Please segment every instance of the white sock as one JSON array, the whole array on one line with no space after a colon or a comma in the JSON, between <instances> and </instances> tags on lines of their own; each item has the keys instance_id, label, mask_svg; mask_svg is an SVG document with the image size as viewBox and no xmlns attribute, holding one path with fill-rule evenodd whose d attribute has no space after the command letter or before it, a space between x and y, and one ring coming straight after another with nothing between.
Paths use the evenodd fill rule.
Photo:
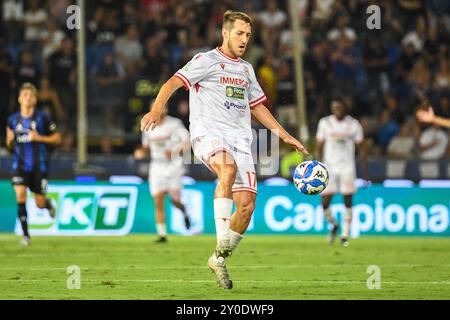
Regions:
<instances>
[{"instance_id":1,"label":"white sock","mask_svg":"<svg viewBox=\"0 0 450 320\"><path fill-rule=\"evenodd\" d=\"M342 237L344 238L348 238L352 219L352 208L346 208L343 227L342 232Z\"/></svg>"},{"instance_id":2,"label":"white sock","mask_svg":"<svg viewBox=\"0 0 450 320\"><path fill-rule=\"evenodd\" d=\"M216 230L217 240L217 244L222 243L229 243L230 239L230 227L229 229L230 224L232 211L233 201L232 199L224 198L214 199L214 214Z\"/></svg>"},{"instance_id":3,"label":"white sock","mask_svg":"<svg viewBox=\"0 0 450 320\"><path fill-rule=\"evenodd\" d=\"M164 223L157 223L156 226L157 234L162 237L165 237L167 234L166 224Z\"/></svg>"},{"instance_id":4,"label":"white sock","mask_svg":"<svg viewBox=\"0 0 450 320\"><path fill-rule=\"evenodd\" d=\"M244 237L243 235L236 232L230 229L230 248L233 252L239 244L240 242Z\"/></svg>"},{"instance_id":5,"label":"white sock","mask_svg":"<svg viewBox=\"0 0 450 320\"><path fill-rule=\"evenodd\" d=\"M337 225L337 223L333 217L331 213L331 210L332 209L328 208L324 210L324 213L325 217L330 224Z\"/></svg>"}]
</instances>

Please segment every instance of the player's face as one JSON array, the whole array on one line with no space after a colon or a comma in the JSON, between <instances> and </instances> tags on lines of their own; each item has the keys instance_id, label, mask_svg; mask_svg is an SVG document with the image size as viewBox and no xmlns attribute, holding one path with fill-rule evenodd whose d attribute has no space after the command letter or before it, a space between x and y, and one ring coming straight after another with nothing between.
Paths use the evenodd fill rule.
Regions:
<instances>
[{"instance_id":1,"label":"player's face","mask_svg":"<svg viewBox=\"0 0 450 320\"><path fill-rule=\"evenodd\" d=\"M242 20L236 20L233 24L230 29L226 29L224 33L224 39L231 53L236 57L240 57L244 54L251 35L251 28L250 24Z\"/></svg>"},{"instance_id":2,"label":"player's face","mask_svg":"<svg viewBox=\"0 0 450 320\"><path fill-rule=\"evenodd\" d=\"M334 116L335 115L338 119L342 119L345 117L346 113L345 107L343 103L338 101L333 101L331 105L331 110Z\"/></svg>"},{"instance_id":3,"label":"player's face","mask_svg":"<svg viewBox=\"0 0 450 320\"><path fill-rule=\"evenodd\" d=\"M24 89L20 92L18 100L20 105L28 108L33 107L36 105L37 99L35 93L30 89Z\"/></svg>"}]
</instances>

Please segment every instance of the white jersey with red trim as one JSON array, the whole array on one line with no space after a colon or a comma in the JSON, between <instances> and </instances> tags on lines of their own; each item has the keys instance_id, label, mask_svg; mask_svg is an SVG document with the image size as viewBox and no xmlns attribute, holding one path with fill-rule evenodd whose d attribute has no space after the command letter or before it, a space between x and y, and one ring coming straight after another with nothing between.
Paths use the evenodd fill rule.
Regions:
<instances>
[{"instance_id":1,"label":"white jersey with red trim","mask_svg":"<svg viewBox=\"0 0 450 320\"><path fill-rule=\"evenodd\" d=\"M359 121L348 115L342 120L340 122L334 115L330 115L319 120L316 137L317 141L324 142L323 161L330 171L334 172L341 171L346 173L355 171L355 143L357 144L363 141L363 130Z\"/></svg>"},{"instance_id":2,"label":"white jersey with red trim","mask_svg":"<svg viewBox=\"0 0 450 320\"><path fill-rule=\"evenodd\" d=\"M189 140L189 133L183 124L179 119L167 115L162 122L152 130L143 132L142 135L142 145L150 148L150 151L152 164L161 164L165 165L172 164L182 165L182 161L181 157L176 157L168 158L166 155L166 151L171 151Z\"/></svg>"},{"instance_id":3,"label":"white jersey with red trim","mask_svg":"<svg viewBox=\"0 0 450 320\"><path fill-rule=\"evenodd\" d=\"M176 72L174 76L182 80L185 88L189 90L190 116L190 128L191 140L211 134L230 141L234 141L238 144L250 145L252 140L251 121L251 114L250 109L265 101L266 97L257 81L253 67L247 62L239 58L233 58L226 55L218 48L209 51L197 54L182 68Z\"/></svg>"}]
</instances>

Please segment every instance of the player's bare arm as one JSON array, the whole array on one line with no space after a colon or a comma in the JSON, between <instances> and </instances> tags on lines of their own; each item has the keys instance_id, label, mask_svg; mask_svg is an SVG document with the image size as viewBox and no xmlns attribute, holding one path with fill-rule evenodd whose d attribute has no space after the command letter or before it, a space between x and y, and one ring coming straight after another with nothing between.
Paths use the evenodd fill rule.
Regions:
<instances>
[{"instance_id":1,"label":"player's bare arm","mask_svg":"<svg viewBox=\"0 0 450 320\"><path fill-rule=\"evenodd\" d=\"M12 149L14 145L14 140L15 138L14 131L7 127L6 136L6 146L8 149Z\"/></svg>"},{"instance_id":2,"label":"player's bare arm","mask_svg":"<svg viewBox=\"0 0 450 320\"><path fill-rule=\"evenodd\" d=\"M450 128L450 119L446 119L435 115L435 114L432 107L431 106L426 110L418 110L416 114L417 117L420 122L435 124L441 126Z\"/></svg>"},{"instance_id":3,"label":"player's bare arm","mask_svg":"<svg viewBox=\"0 0 450 320\"><path fill-rule=\"evenodd\" d=\"M263 104L259 104L253 108L251 112L254 117L263 125L276 135L280 137L279 138L299 152L301 152L306 155L309 155L309 153L300 141L291 136L279 123L273 116L270 112Z\"/></svg>"},{"instance_id":4,"label":"player's bare arm","mask_svg":"<svg viewBox=\"0 0 450 320\"><path fill-rule=\"evenodd\" d=\"M176 77L172 76L161 88L157 96L154 104L150 112L144 115L141 121L141 131L145 131L152 130L160 122L163 113L164 107L170 98L176 90L183 86L182 81Z\"/></svg>"},{"instance_id":5,"label":"player's bare arm","mask_svg":"<svg viewBox=\"0 0 450 320\"><path fill-rule=\"evenodd\" d=\"M30 136L30 140L36 142L44 143L49 145L56 146L60 145L62 140L61 135L58 131L52 134L47 136L41 135L35 130L31 130L29 134Z\"/></svg>"}]
</instances>

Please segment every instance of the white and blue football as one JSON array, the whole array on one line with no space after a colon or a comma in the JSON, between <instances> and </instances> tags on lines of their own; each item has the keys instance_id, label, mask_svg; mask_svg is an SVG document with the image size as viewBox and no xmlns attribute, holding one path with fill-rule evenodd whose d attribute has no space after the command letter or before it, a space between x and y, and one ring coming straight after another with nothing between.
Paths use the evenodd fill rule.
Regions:
<instances>
[{"instance_id":1,"label":"white and blue football","mask_svg":"<svg viewBox=\"0 0 450 320\"><path fill-rule=\"evenodd\" d=\"M327 169L325 165L320 162L316 160L309 160L301 163L295 169L293 177L293 181L297 189L304 194L309 195L315 195L321 193L326 187L328 183L329 179L329 174Z\"/></svg>"}]
</instances>

